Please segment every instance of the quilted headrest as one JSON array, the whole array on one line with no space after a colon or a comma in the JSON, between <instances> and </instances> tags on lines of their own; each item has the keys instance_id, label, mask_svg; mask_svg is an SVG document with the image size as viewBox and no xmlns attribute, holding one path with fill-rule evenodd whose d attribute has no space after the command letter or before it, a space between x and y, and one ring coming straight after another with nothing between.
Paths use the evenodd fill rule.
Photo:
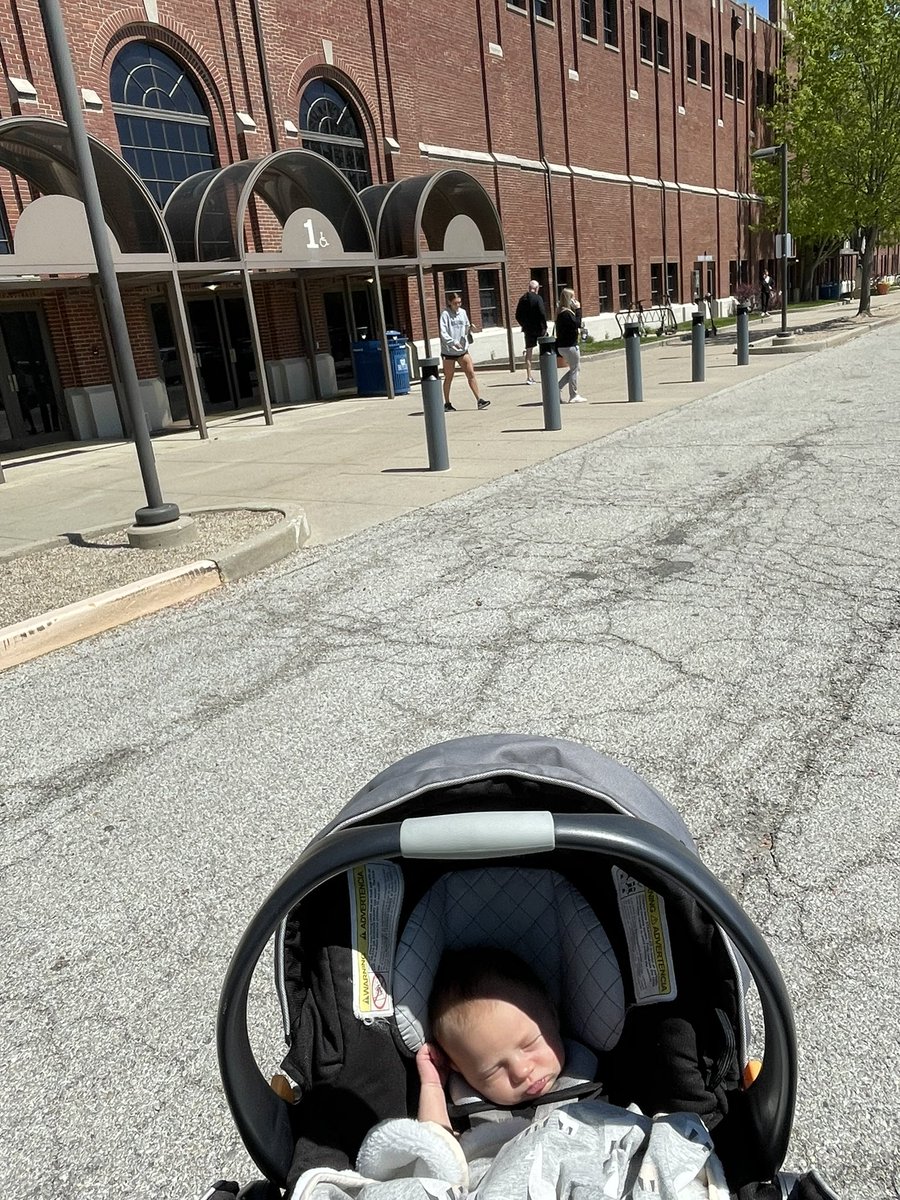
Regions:
<instances>
[{"instance_id":1,"label":"quilted headrest","mask_svg":"<svg viewBox=\"0 0 900 1200\"><path fill-rule=\"evenodd\" d=\"M396 1023L406 1045L415 1052L427 1038L427 1007L433 981L443 951L478 946L502 947L520 956L541 979L559 1011L564 1031L596 1050L608 1050L617 1043L625 1016L624 992L620 970L607 935L589 904L563 876L553 871L487 868L453 872L442 876L421 899L410 916L397 947L393 982Z\"/></svg>"}]
</instances>

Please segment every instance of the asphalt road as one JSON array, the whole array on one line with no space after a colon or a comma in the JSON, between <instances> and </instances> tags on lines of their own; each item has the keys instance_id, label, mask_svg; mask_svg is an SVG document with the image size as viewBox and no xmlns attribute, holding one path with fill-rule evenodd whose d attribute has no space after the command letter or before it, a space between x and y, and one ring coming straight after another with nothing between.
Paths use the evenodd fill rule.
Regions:
<instances>
[{"instance_id":1,"label":"asphalt road","mask_svg":"<svg viewBox=\"0 0 900 1200\"><path fill-rule=\"evenodd\" d=\"M5 1192L18 1197L194 1197L217 1175L246 1179L250 1171L219 1092L213 1020L221 978L240 931L289 862L360 784L406 752L451 736L504 729L562 736L585 742L640 771L685 815L706 859L766 933L796 1006L802 1077L789 1166L818 1166L847 1200L882 1200L899 1195L900 873L898 775L900 760L900 430L896 404L900 332L889 328L425 510L296 558L221 594L0 675L3 901L4 905L1 1136ZM263 1066L278 1061L278 1021L266 978L257 1019Z\"/></svg>"}]
</instances>

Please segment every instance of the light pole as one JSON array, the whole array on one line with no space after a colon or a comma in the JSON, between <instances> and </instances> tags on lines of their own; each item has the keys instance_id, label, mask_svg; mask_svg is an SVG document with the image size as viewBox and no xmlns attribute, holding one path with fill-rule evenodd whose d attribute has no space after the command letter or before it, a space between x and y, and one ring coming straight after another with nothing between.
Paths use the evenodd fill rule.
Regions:
<instances>
[{"instance_id":1,"label":"light pole","mask_svg":"<svg viewBox=\"0 0 900 1200\"><path fill-rule=\"evenodd\" d=\"M787 143L783 141L780 145L761 148L750 153L751 160L772 159L779 157L781 173L781 213L780 220L781 254L781 327L776 336L783 337L790 336L787 325L788 273L788 188Z\"/></svg>"},{"instance_id":2,"label":"light pole","mask_svg":"<svg viewBox=\"0 0 900 1200\"><path fill-rule=\"evenodd\" d=\"M130 418L148 506L135 511L135 526L155 530L161 535L166 526L180 540L184 540L189 519L180 517L178 506L163 500L145 414L140 399L139 384L118 281L115 271L89 142L80 105L73 67L59 0L39 0L52 68L65 121L68 128L96 261L102 297L107 309L111 336Z\"/></svg>"}]
</instances>

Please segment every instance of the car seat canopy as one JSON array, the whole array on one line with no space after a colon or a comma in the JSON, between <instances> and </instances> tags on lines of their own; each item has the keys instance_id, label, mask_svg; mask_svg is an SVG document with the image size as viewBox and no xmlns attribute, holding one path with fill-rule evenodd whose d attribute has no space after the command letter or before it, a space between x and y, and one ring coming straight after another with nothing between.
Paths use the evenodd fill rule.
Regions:
<instances>
[{"instance_id":1,"label":"car seat canopy","mask_svg":"<svg viewBox=\"0 0 900 1200\"><path fill-rule=\"evenodd\" d=\"M530 964L558 1008L565 1030L597 1051L609 1050L617 1043L625 1017L625 999L621 971L609 938L590 905L569 881L552 870L492 867L450 872L440 877L416 905L399 940L394 970L395 1016L399 1033L409 1050L416 1051L429 1036L427 1010L432 984L443 952L483 946L508 949Z\"/></svg>"}]
</instances>

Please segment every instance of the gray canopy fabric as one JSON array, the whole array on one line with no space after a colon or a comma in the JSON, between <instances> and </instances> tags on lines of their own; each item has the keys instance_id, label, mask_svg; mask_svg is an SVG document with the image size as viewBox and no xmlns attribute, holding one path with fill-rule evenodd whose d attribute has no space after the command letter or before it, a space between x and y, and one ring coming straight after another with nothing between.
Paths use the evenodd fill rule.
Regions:
<instances>
[{"instance_id":1,"label":"gray canopy fabric","mask_svg":"<svg viewBox=\"0 0 900 1200\"><path fill-rule=\"evenodd\" d=\"M340 270L354 264L366 268L375 264L373 233L362 205L346 177L326 159L310 150L294 149L276 152L261 159L239 162L187 178L171 195L164 209L164 218L171 232L179 262L259 262L277 258L278 265ZM254 195L263 200L281 225L283 241L278 255L249 254L244 244L244 223L248 207ZM306 237L290 239L287 233L298 214L311 222Z\"/></svg>"},{"instance_id":2,"label":"gray canopy fabric","mask_svg":"<svg viewBox=\"0 0 900 1200\"><path fill-rule=\"evenodd\" d=\"M105 219L123 255L140 257L165 255L171 261L172 247L158 207L141 179L123 159L94 137L88 137ZM61 195L82 201L82 194L68 128L65 123L47 118L13 117L0 120L0 166L29 181L42 196ZM159 270L159 260L157 256L148 262L147 269Z\"/></svg>"},{"instance_id":3,"label":"gray canopy fabric","mask_svg":"<svg viewBox=\"0 0 900 1200\"><path fill-rule=\"evenodd\" d=\"M416 261L427 267L439 264L466 266L489 262L505 262L505 245L501 223L495 206L482 185L472 176L460 170L450 169L400 180L394 184L373 186L360 192L360 199L376 232L379 260L403 259Z\"/></svg>"},{"instance_id":4,"label":"gray canopy fabric","mask_svg":"<svg viewBox=\"0 0 900 1200\"><path fill-rule=\"evenodd\" d=\"M317 841L334 831L381 817L391 821L391 810L409 800L464 783L508 777L569 788L587 797L592 797L620 813L652 823L695 852L693 837L679 815L652 787L628 768L585 746L568 740L530 735L490 734L454 739L411 754L384 770L358 791L337 816L318 836Z\"/></svg>"}]
</instances>

